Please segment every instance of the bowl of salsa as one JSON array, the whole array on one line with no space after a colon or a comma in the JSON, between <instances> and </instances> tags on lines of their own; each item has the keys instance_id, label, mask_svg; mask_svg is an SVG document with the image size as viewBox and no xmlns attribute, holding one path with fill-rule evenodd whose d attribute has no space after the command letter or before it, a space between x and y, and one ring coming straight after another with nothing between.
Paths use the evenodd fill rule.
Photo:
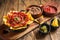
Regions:
<instances>
[{"instance_id":1,"label":"bowl of salsa","mask_svg":"<svg viewBox=\"0 0 60 40\"><path fill-rule=\"evenodd\" d=\"M57 14L57 8L55 6L47 5L45 6L43 6L43 14L47 16L52 16Z\"/></svg>"}]
</instances>

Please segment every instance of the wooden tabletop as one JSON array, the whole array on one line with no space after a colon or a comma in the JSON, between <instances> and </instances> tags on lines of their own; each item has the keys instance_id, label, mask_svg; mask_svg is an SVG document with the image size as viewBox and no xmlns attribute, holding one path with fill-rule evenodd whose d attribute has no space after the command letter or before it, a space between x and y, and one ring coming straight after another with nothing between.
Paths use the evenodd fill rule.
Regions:
<instances>
[{"instance_id":1,"label":"wooden tabletop","mask_svg":"<svg viewBox=\"0 0 60 40\"><path fill-rule=\"evenodd\" d=\"M24 10L30 5L40 5L42 4L45 5L43 4L48 5L48 4L51 5L56 6L58 10L59 13L60 11L60 0L0 0L0 24L1 26L3 22L2 21L3 15L4 15L8 14L6 13L12 10L14 10L19 11L24 9ZM54 32L52 32L48 34L45 36L39 34L38 31L39 29L37 27L36 29L32 31L26 35L21 38L17 39L18 40L60 40L60 28L57 28L59 29Z\"/></svg>"}]
</instances>

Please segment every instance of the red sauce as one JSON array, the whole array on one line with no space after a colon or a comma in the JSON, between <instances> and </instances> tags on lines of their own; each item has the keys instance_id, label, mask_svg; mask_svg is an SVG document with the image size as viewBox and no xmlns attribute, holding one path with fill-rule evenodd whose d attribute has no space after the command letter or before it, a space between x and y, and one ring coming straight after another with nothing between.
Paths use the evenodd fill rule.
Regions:
<instances>
[{"instance_id":1,"label":"red sauce","mask_svg":"<svg viewBox=\"0 0 60 40\"><path fill-rule=\"evenodd\" d=\"M9 14L8 15L7 23L11 24L10 25L10 26L15 27L17 25L19 25L21 27L27 24L27 22L29 19L27 15L21 12L13 12ZM11 16L11 14L12 14L12 15Z\"/></svg>"},{"instance_id":2,"label":"red sauce","mask_svg":"<svg viewBox=\"0 0 60 40\"><path fill-rule=\"evenodd\" d=\"M44 11L51 14L54 13L56 13L56 10L52 7L48 6L44 6L46 7L43 7Z\"/></svg>"}]
</instances>

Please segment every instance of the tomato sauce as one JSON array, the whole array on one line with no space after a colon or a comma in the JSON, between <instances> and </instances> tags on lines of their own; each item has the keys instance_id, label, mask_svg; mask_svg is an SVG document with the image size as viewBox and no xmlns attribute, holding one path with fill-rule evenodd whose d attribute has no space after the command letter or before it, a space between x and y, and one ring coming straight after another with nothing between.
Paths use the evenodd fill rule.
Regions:
<instances>
[{"instance_id":1,"label":"tomato sauce","mask_svg":"<svg viewBox=\"0 0 60 40\"><path fill-rule=\"evenodd\" d=\"M43 8L45 12L52 14L52 13L56 13L56 10L52 7L48 6L44 6Z\"/></svg>"}]
</instances>

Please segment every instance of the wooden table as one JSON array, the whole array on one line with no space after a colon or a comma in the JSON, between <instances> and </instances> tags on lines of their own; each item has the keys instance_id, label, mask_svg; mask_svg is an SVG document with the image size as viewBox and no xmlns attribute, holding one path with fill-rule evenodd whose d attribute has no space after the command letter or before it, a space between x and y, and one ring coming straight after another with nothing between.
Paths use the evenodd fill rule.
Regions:
<instances>
[{"instance_id":1,"label":"wooden table","mask_svg":"<svg viewBox=\"0 0 60 40\"><path fill-rule=\"evenodd\" d=\"M43 4L48 5L48 4L51 5L56 6L58 8L58 12L60 12L60 0L0 0L0 24L1 26L3 22L2 21L3 15L6 15L8 11L9 13L10 10L14 10L19 11L23 9L25 10L27 6L28 7L30 5L41 5L41 4L45 5ZM40 29L37 28L33 31L32 31L26 35L21 38L17 39L18 40L60 40L60 28L54 32L50 32L52 33L46 35L45 37L41 35L39 35L38 30Z\"/></svg>"}]
</instances>

